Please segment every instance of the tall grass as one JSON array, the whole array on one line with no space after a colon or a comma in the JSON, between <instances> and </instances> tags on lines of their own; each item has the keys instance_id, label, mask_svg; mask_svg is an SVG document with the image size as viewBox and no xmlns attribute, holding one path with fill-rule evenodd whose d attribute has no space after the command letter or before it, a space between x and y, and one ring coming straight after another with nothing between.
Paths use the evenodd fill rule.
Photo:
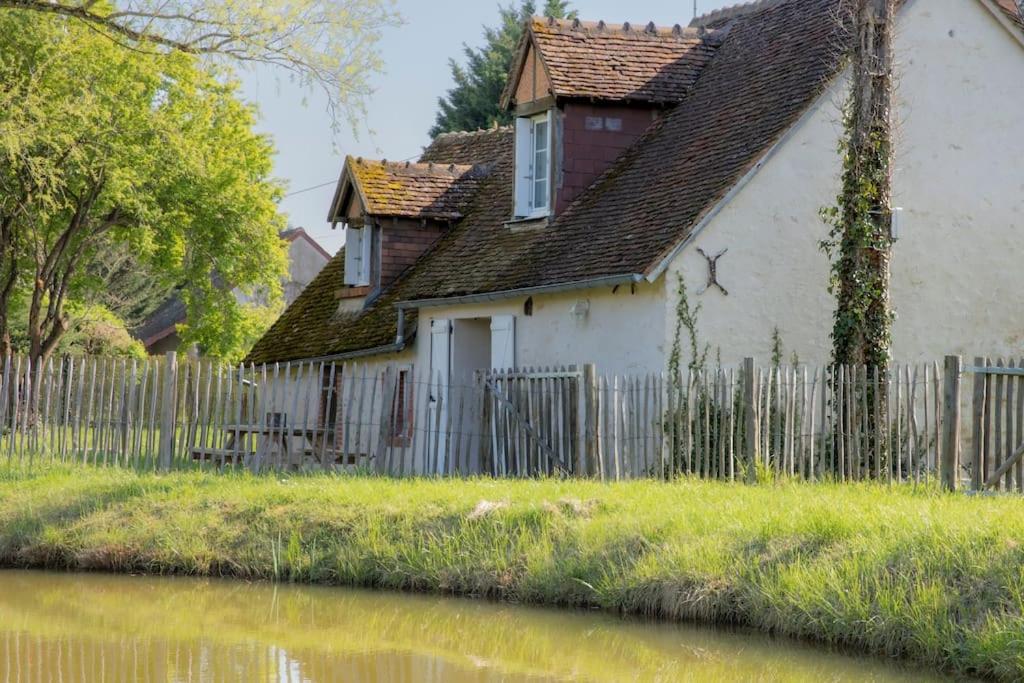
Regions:
<instances>
[{"instance_id":1,"label":"tall grass","mask_svg":"<svg viewBox=\"0 0 1024 683\"><path fill-rule=\"evenodd\" d=\"M0 565L231 576L458 593L517 601L594 607L678 619L745 624L773 632L917 661L958 673L1019 681L1024 670L1024 504L1019 498L951 495L926 487L777 483L757 486L691 481L668 483L645 481L611 485L580 481L404 480L318 476L285 477L183 473L161 476L112 469L56 468L34 473L13 469L0 473Z\"/></svg>"}]
</instances>

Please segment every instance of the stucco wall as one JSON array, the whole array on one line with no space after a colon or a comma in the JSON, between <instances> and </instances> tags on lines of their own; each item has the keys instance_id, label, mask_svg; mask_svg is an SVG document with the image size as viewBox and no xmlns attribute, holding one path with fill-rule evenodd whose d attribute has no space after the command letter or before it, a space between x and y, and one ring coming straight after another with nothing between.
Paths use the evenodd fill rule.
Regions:
<instances>
[{"instance_id":1,"label":"stucco wall","mask_svg":"<svg viewBox=\"0 0 1024 683\"><path fill-rule=\"evenodd\" d=\"M607 287L554 294L533 296L533 311L531 316L524 315L525 297L478 304L427 308L420 311L416 351L417 364L422 368L430 367L430 320L435 319L479 318L513 314L516 318L515 351L518 367L595 363L599 373L637 373L661 370L664 365L664 312L662 282L637 284L634 292L628 284L617 288ZM578 301L589 302L589 312L583 320L577 319L570 309Z\"/></svg>"},{"instance_id":2,"label":"stucco wall","mask_svg":"<svg viewBox=\"0 0 1024 683\"><path fill-rule=\"evenodd\" d=\"M285 304L291 304L327 263L329 259L319 250L303 237L298 237L291 242L288 249L289 267L288 279L283 285Z\"/></svg>"},{"instance_id":3,"label":"stucco wall","mask_svg":"<svg viewBox=\"0 0 1024 683\"><path fill-rule=\"evenodd\" d=\"M896 44L899 63L897 156L894 181L895 205L905 208L903 235L894 247L892 297L897 316L894 328L894 357L901 361L941 358L946 353L1023 355L1024 320L1013 305L1024 284L1022 229L1024 225L1024 115L1024 50L978 2L961 0L915 0L901 13ZM721 350L723 361L733 362L749 354L768 360L773 327L779 327L787 356L795 350L803 361L822 362L829 358L833 301L827 290L828 264L818 245L828 231L818 216L819 209L833 201L839 186L840 160L836 151L841 131L839 107L847 90L839 81L820 101L754 177L670 265L667 304L669 317L676 310L675 280L682 271L693 303L702 305L699 330L703 341ZM714 289L699 295L707 280L707 265L697 247L712 255L728 247L717 273L729 296Z\"/></svg>"}]
</instances>

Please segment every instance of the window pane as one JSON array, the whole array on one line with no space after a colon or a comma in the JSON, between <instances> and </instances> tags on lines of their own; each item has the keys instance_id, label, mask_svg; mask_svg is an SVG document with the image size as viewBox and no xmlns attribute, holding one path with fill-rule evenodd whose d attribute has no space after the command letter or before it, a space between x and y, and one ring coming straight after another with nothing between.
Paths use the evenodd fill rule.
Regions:
<instances>
[{"instance_id":1,"label":"window pane","mask_svg":"<svg viewBox=\"0 0 1024 683\"><path fill-rule=\"evenodd\" d=\"M548 145L548 122L544 120L542 121L538 121L535 125L534 140L535 150L539 151L546 150Z\"/></svg>"},{"instance_id":2,"label":"window pane","mask_svg":"<svg viewBox=\"0 0 1024 683\"><path fill-rule=\"evenodd\" d=\"M536 179L534 182L534 208L546 208L548 195L547 190L547 182L546 177L542 179Z\"/></svg>"}]
</instances>

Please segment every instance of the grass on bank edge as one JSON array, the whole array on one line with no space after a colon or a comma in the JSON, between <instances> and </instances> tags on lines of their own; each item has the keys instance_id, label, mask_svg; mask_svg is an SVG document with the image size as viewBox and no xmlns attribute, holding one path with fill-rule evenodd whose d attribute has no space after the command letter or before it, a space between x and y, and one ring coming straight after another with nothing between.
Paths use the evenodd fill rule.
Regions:
<instances>
[{"instance_id":1,"label":"grass on bank edge","mask_svg":"<svg viewBox=\"0 0 1024 683\"><path fill-rule=\"evenodd\" d=\"M288 477L190 473L155 475L112 469L56 467L35 472L0 468L0 566L212 575L446 592L544 604L586 606L673 619L743 624L767 631L915 661L956 673L1019 681L1024 671L1024 500L1016 497L949 495L928 487L781 483L757 486L694 481L605 484L584 481L406 480L318 475Z\"/></svg>"}]
</instances>

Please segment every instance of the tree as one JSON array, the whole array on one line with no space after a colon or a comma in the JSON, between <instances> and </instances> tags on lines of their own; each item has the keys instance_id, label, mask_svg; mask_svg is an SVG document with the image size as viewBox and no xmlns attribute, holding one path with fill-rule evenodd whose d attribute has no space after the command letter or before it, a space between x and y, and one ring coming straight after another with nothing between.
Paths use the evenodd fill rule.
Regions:
<instances>
[{"instance_id":1,"label":"tree","mask_svg":"<svg viewBox=\"0 0 1024 683\"><path fill-rule=\"evenodd\" d=\"M892 317L889 294L890 264L892 241L891 231L893 58L892 47L895 0L856 0L853 18L855 35L851 63L851 89L845 112L846 137L842 142L843 164L842 187L836 206L825 210L823 215L832 225L830 236L822 246L833 256L831 287L837 301L832 335L834 361L838 364L863 364L875 369L887 367L889 361Z\"/></svg>"},{"instance_id":2,"label":"tree","mask_svg":"<svg viewBox=\"0 0 1024 683\"><path fill-rule=\"evenodd\" d=\"M382 28L398 22L388 0L262 0L258 2L224 2L201 0L0 0L0 9L65 17L134 51L187 53L215 60L271 65L285 70L306 86L320 87L327 96L329 110L335 122L343 111L354 123L356 114L363 112L364 98L369 91L365 76L381 67L376 47Z\"/></svg>"},{"instance_id":3,"label":"tree","mask_svg":"<svg viewBox=\"0 0 1024 683\"><path fill-rule=\"evenodd\" d=\"M242 315L232 292L212 285L215 276L241 289L279 292L279 277L286 269L285 251L277 233L284 223L275 206L282 189L270 179L272 147L268 139L253 132L254 111L236 98L237 85L189 53L145 54L122 48L82 22L27 12L0 12L0 303L0 352L11 350L11 313L20 305L26 310L27 353L35 360L44 360L56 350L69 325L68 302L87 302L95 292L97 265L110 243L127 245L141 262L168 282L188 282L189 337L217 356L233 348L243 330L219 326Z\"/></svg>"},{"instance_id":4,"label":"tree","mask_svg":"<svg viewBox=\"0 0 1024 683\"><path fill-rule=\"evenodd\" d=\"M499 27L484 27L485 46L478 49L462 44L467 65L463 66L451 59L449 63L455 85L444 97L438 98L439 109L435 124L430 131L431 138L445 132L481 129L510 122L512 115L500 109L499 101L511 68L515 50L522 35L525 23L537 12L534 0L524 0L518 10L511 6L499 8ZM543 16L559 19L576 17L576 12L568 10L569 0L546 0Z\"/></svg>"}]
</instances>

